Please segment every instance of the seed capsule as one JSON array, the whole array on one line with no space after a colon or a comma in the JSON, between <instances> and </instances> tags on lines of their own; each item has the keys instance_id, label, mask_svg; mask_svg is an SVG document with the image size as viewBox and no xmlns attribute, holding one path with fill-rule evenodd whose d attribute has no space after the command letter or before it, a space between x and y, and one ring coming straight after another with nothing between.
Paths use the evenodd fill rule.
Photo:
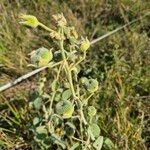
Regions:
<instances>
[{"instance_id":1,"label":"seed capsule","mask_svg":"<svg viewBox=\"0 0 150 150\"><path fill-rule=\"evenodd\" d=\"M84 52L88 50L90 46L90 42L87 38L83 41L82 42L80 48L81 51Z\"/></svg>"},{"instance_id":2,"label":"seed capsule","mask_svg":"<svg viewBox=\"0 0 150 150\"><path fill-rule=\"evenodd\" d=\"M95 79L89 79L89 83L87 87L87 90L91 93L92 93L98 90L98 81Z\"/></svg>"},{"instance_id":3,"label":"seed capsule","mask_svg":"<svg viewBox=\"0 0 150 150\"><path fill-rule=\"evenodd\" d=\"M91 117L95 116L97 111L96 110L94 106L89 106L88 109L88 115Z\"/></svg>"},{"instance_id":4,"label":"seed capsule","mask_svg":"<svg viewBox=\"0 0 150 150\"><path fill-rule=\"evenodd\" d=\"M39 24L39 22L35 16L31 15L21 15L20 18L24 20L18 23L23 24L29 26L33 28L36 28Z\"/></svg>"}]
</instances>

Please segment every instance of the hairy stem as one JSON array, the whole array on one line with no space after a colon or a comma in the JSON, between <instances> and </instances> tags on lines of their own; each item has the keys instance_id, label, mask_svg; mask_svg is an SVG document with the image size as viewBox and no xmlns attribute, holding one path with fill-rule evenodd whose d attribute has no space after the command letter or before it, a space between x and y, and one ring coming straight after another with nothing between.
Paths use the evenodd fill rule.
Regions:
<instances>
[{"instance_id":1,"label":"hairy stem","mask_svg":"<svg viewBox=\"0 0 150 150\"><path fill-rule=\"evenodd\" d=\"M46 30L50 32L57 32L52 29L48 27L42 23L39 23L39 26Z\"/></svg>"},{"instance_id":2,"label":"hairy stem","mask_svg":"<svg viewBox=\"0 0 150 150\"><path fill-rule=\"evenodd\" d=\"M76 96L73 83L72 78L71 69L70 71L69 66L65 55L64 44L64 40L62 39L60 42L60 47L63 59L65 65L66 75L67 75L71 90L74 98L76 98ZM63 29L62 30L62 34L61 32L63 38Z\"/></svg>"},{"instance_id":3,"label":"hairy stem","mask_svg":"<svg viewBox=\"0 0 150 150\"><path fill-rule=\"evenodd\" d=\"M86 57L86 52L84 52L83 56L79 61L74 64L70 66L70 70L71 70L83 61Z\"/></svg>"}]
</instances>

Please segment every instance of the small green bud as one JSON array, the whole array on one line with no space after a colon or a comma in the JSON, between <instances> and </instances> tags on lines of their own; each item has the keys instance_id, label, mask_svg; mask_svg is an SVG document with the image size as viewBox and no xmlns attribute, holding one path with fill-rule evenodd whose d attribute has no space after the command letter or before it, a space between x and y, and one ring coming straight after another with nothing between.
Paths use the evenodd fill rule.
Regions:
<instances>
[{"instance_id":1,"label":"small green bud","mask_svg":"<svg viewBox=\"0 0 150 150\"><path fill-rule=\"evenodd\" d=\"M88 109L88 114L91 118L92 117L97 114L95 113L97 112L94 106L89 106Z\"/></svg>"},{"instance_id":2,"label":"small green bud","mask_svg":"<svg viewBox=\"0 0 150 150\"><path fill-rule=\"evenodd\" d=\"M30 53L31 57L31 60L32 64L38 67L41 67L48 64L52 59L53 57L52 51L47 49L43 47L42 47L38 49L37 50Z\"/></svg>"},{"instance_id":3,"label":"small green bud","mask_svg":"<svg viewBox=\"0 0 150 150\"><path fill-rule=\"evenodd\" d=\"M18 22L21 24L29 26L33 28L36 28L39 24L39 22L35 16L31 15L21 15L20 18L24 21Z\"/></svg>"},{"instance_id":4,"label":"small green bud","mask_svg":"<svg viewBox=\"0 0 150 150\"><path fill-rule=\"evenodd\" d=\"M81 81L81 82L86 88L90 93L92 93L98 90L98 81L95 79L89 79L85 77L82 77L80 81Z\"/></svg>"},{"instance_id":5,"label":"small green bud","mask_svg":"<svg viewBox=\"0 0 150 150\"><path fill-rule=\"evenodd\" d=\"M83 52L87 51L89 49L90 45L90 41L86 38L87 39L83 40L80 46L80 50Z\"/></svg>"}]
</instances>

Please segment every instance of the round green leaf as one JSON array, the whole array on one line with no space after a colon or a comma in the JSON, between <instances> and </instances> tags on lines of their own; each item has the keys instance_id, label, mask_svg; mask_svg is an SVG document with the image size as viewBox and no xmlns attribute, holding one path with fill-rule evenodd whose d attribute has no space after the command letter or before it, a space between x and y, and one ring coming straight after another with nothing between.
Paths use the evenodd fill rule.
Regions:
<instances>
[{"instance_id":1,"label":"round green leaf","mask_svg":"<svg viewBox=\"0 0 150 150\"><path fill-rule=\"evenodd\" d=\"M74 111L74 107L71 102L66 100L67 101L59 101L61 102L57 103L56 107L56 111L60 116L61 114L64 119L66 118L70 118L72 115Z\"/></svg>"},{"instance_id":2,"label":"round green leaf","mask_svg":"<svg viewBox=\"0 0 150 150\"><path fill-rule=\"evenodd\" d=\"M73 135L75 132L75 127L71 122L67 122L65 125L65 129L67 137L68 136L73 136Z\"/></svg>"},{"instance_id":3,"label":"round green leaf","mask_svg":"<svg viewBox=\"0 0 150 150\"><path fill-rule=\"evenodd\" d=\"M100 135L100 129L98 125L94 123L90 125L88 129L88 133L89 133L92 139L93 140Z\"/></svg>"},{"instance_id":4,"label":"round green leaf","mask_svg":"<svg viewBox=\"0 0 150 150\"><path fill-rule=\"evenodd\" d=\"M65 90L62 95L62 100L67 100L71 97L72 93L70 89L66 90Z\"/></svg>"},{"instance_id":5,"label":"round green leaf","mask_svg":"<svg viewBox=\"0 0 150 150\"><path fill-rule=\"evenodd\" d=\"M40 109L42 105L42 99L39 97L35 99L33 103L35 109Z\"/></svg>"}]
</instances>

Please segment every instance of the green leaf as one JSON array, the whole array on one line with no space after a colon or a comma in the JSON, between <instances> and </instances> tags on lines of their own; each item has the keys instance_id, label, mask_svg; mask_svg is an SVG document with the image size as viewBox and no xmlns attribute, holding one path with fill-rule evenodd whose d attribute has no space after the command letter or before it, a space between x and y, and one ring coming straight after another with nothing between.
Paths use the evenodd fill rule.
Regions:
<instances>
[{"instance_id":1,"label":"green leaf","mask_svg":"<svg viewBox=\"0 0 150 150\"><path fill-rule=\"evenodd\" d=\"M97 150L101 150L103 143L103 136L99 136L95 141L93 144L93 147Z\"/></svg>"},{"instance_id":2,"label":"green leaf","mask_svg":"<svg viewBox=\"0 0 150 150\"><path fill-rule=\"evenodd\" d=\"M115 147L115 146L112 141L108 138L106 138L104 142L107 147L111 150L113 150L111 149Z\"/></svg>"},{"instance_id":3,"label":"green leaf","mask_svg":"<svg viewBox=\"0 0 150 150\"><path fill-rule=\"evenodd\" d=\"M54 143L59 145L63 148L61 149L66 149L66 146L63 141L59 140L55 140L55 142Z\"/></svg>"},{"instance_id":4,"label":"green leaf","mask_svg":"<svg viewBox=\"0 0 150 150\"><path fill-rule=\"evenodd\" d=\"M44 139L42 143L43 146L47 149L51 146L52 140L52 138L50 137L48 137Z\"/></svg>"},{"instance_id":5,"label":"green leaf","mask_svg":"<svg viewBox=\"0 0 150 150\"><path fill-rule=\"evenodd\" d=\"M45 139L47 135L43 133L39 134L38 134L34 137L35 141L39 142L43 142L41 141Z\"/></svg>"},{"instance_id":6,"label":"green leaf","mask_svg":"<svg viewBox=\"0 0 150 150\"><path fill-rule=\"evenodd\" d=\"M80 46L80 50L83 52L87 51L89 49L90 45L90 42L87 38L83 40Z\"/></svg>"},{"instance_id":7,"label":"green leaf","mask_svg":"<svg viewBox=\"0 0 150 150\"><path fill-rule=\"evenodd\" d=\"M58 104L57 102L56 109L57 114L62 115L62 116L64 119L69 118L71 117L74 111L74 107L72 103L71 102L66 100L67 101L60 101Z\"/></svg>"},{"instance_id":8,"label":"green leaf","mask_svg":"<svg viewBox=\"0 0 150 150\"><path fill-rule=\"evenodd\" d=\"M83 77L80 79L82 84L86 86L90 85L89 84L89 80L85 77Z\"/></svg>"},{"instance_id":9,"label":"green leaf","mask_svg":"<svg viewBox=\"0 0 150 150\"><path fill-rule=\"evenodd\" d=\"M54 99L56 102L60 101L61 99L61 94L59 93L57 93Z\"/></svg>"},{"instance_id":10,"label":"green leaf","mask_svg":"<svg viewBox=\"0 0 150 150\"><path fill-rule=\"evenodd\" d=\"M35 109L40 109L42 105L42 99L39 97L35 99L33 103Z\"/></svg>"},{"instance_id":11,"label":"green leaf","mask_svg":"<svg viewBox=\"0 0 150 150\"><path fill-rule=\"evenodd\" d=\"M73 136L73 135L75 132L75 127L71 122L67 122L65 125L65 129L67 137L68 136Z\"/></svg>"},{"instance_id":12,"label":"green leaf","mask_svg":"<svg viewBox=\"0 0 150 150\"><path fill-rule=\"evenodd\" d=\"M66 90L65 90L62 95L62 100L67 100L71 97L72 93L70 89Z\"/></svg>"},{"instance_id":13,"label":"green leaf","mask_svg":"<svg viewBox=\"0 0 150 150\"><path fill-rule=\"evenodd\" d=\"M47 134L47 130L45 126L43 125L44 126L40 126L36 128L36 132L39 134Z\"/></svg>"},{"instance_id":14,"label":"green leaf","mask_svg":"<svg viewBox=\"0 0 150 150\"><path fill-rule=\"evenodd\" d=\"M4 141L0 140L0 146L4 146L6 143Z\"/></svg>"},{"instance_id":15,"label":"green leaf","mask_svg":"<svg viewBox=\"0 0 150 150\"><path fill-rule=\"evenodd\" d=\"M33 125L35 126L40 122L40 118L36 117L33 119Z\"/></svg>"},{"instance_id":16,"label":"green leaf","mask_svg":"<svg viewBox=\"0 0 150 150\"><path fill-rule=\"evenodd\" d=\"M88 129L88 132L91 137L92 140L96 140L94 139L100 135L100 129L98 125L94 123L90 125Z\"/></svg>"}]
</instances>

